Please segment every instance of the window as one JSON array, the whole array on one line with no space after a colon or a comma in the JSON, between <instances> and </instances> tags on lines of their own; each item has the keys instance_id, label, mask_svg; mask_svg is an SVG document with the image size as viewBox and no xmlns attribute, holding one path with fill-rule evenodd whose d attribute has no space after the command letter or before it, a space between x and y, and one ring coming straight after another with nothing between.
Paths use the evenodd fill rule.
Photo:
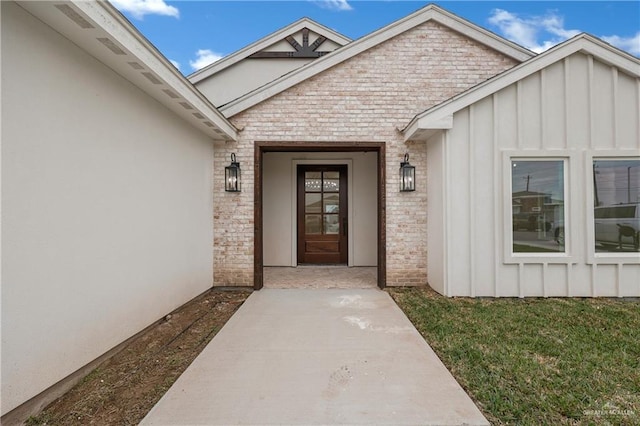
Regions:
<instances>
[{"instance_id":1,"label":"window","mask_svg":"<svg viewBox=\"0 0 640 426\"><path fill-rule=\"evenodd\" d=\"M638 252L640 243L640 159L634 158L627 159L593 159L594 221L595 247L595 253L620 252Z\"/></svg>"},{"instance_id":2,"label":"window","mask_svg":"<svg viewBox=\"0 0 640 426\"><path fill-rule=\"evenodd\" d=\"M565 178L565 160L531 160L511 159L512 180L511 185L512 247L513 253L534 253L565 252L565 208L564 204Z\"/></svg>"}]
</instances>

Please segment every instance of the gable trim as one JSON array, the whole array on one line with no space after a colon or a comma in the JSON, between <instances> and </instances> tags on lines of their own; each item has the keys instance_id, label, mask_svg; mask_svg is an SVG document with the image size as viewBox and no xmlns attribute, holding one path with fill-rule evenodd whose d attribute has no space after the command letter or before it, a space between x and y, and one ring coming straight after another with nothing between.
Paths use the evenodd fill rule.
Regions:
<instances>
[{"instance_id":1,"label":"gable trim","mask_svg":"<svg viewBox=\"0 0 640 426\"><path fill-rule=\"evenodd\" d=\"M352 41L343 35L324 26L310 19L305 17L253 43L248 46L217 61L193 73L187 77L190 82L195 84L255 54L268 47L285 39L286 37L301 31L306 28L338 44L345 45Z\"/></svg>"},{"instance_id":2,"label":"gable trim","mask_svg":"<svg viewBox=\"0 0 640 426\"><path fill-rule=\"evenodd\" d=\"M586 33L583 33L547 51L532 59L513 68L415 116L411 121L402 131L405 136L405 141L412 140L425 140L433 134L434 130L449 129L453 127L453 114L516 82L521 80L575 53L580 52L594 57L635 77L640 77L640 60ZM445 122L449 122L448 126L441 126Z\"/></svg>"},{"instance_id":3,"label":"gable trim","mask_svg":"<svg viewBox=\"0 0 640 426\"><path fill-rule=\"evenodd\" d=\"M428 21L432 20L512 58L521 62L529 59L536 54L524 48L442 9L437 6L431 4L409 15L324 56L229 103L220 107L220 111L228 117L235 115L297 84L392 38Z\"/></svg>"}]
</instances>

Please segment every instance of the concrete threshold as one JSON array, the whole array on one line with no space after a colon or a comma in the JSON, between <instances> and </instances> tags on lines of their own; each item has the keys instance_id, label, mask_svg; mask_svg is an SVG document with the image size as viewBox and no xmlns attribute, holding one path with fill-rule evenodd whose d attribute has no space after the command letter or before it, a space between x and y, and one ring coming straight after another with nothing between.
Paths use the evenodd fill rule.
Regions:
<instances>
[{"instance_id":1,"label":"concrete threshold","mask_svg":"<svg viewBox=\"0 0 640 426\"><path fill-rule=\"evenodd\" d=\"M485 425L489 423L388 294L378 289L264 289L253 293L236 313L143 420L142 425L357 425Z\"/></svg>"}]
</instances>

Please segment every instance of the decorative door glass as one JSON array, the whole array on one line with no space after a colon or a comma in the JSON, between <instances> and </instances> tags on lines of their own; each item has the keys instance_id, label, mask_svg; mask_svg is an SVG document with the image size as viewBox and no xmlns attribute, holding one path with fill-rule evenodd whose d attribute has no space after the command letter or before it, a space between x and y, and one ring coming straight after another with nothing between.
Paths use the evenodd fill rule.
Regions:
<instances>
[{"instance_id":1,"label":"decorative door glass","mask_svg":"<svg viewBox=\"0 0 640 426\"><path fill-rule=\"evenodd\" d=\"M335 234L339 234L340 230L339 212L340 206L339 202L340 182L339 172L331 171L306 171L305 176L305 234L322 234L326 235Z\"/></svg>"}]
</instances>

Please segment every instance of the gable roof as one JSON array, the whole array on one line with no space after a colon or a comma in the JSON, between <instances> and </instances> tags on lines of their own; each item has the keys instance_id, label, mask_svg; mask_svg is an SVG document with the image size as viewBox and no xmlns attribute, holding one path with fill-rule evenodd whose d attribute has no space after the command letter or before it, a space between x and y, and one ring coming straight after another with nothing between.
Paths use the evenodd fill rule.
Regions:
<instances>
[{"instance_id":1,"label":"gable roof","mask_svg":"<svg viewBox=\"0 0 640 426\"><path fill-rule=\"evenodd\" d=\"M486 97L575 53L580 52L594 56L603 62L615 67L624 72L635 77L640 77L640 60L633 56L610 45L597 38L586 33L582 33L567 41L551 49L464 92L415 116L411 121L402 131L405 136L405 140L425 140L438 130L453 128L453 114Z\"/></svg>"},{"instance_id":2,"label":"gable roof","mask_svg":"<svg viewBox=\"0 0 640 426\"><path fill-rule=\"evenodd\" d=\"M229 117L247 109L309 78L413 28L432 20L508 56L521 62L529 59L536 54L493 33L455 15L433 4L431 4L372 33L354 41L255 90L243 96L220 107L220 111Z\"/></svg>"},{"instance_id":3,"label":"gable roof","mask_svg":"<svg viewBox=\"0 0 640 426\"><path fill-rule=\"evenodd\" d=\"M215 140L237 140L237 130L211 103L208 99L195 88L115 7L104 1L61 0L53 2L39 2L27 1L17 2L20 6L68 39L73 43L156 100L190 124Z\"/></svg>"},{"instance_id":4,"label":"gable roof","mask_svg":"<svg viewBox=\"0 0 640 426\"><path fill-rule=\"evenodd\" d=\"M352 41L343 35L324 26L310 19L305 17L249 45L242 49L223 58L193 73L187 77L193 84L197 83L265 49L306 28L323 37L339 45L344 46Z\"/></svg>"}]
</instances>

